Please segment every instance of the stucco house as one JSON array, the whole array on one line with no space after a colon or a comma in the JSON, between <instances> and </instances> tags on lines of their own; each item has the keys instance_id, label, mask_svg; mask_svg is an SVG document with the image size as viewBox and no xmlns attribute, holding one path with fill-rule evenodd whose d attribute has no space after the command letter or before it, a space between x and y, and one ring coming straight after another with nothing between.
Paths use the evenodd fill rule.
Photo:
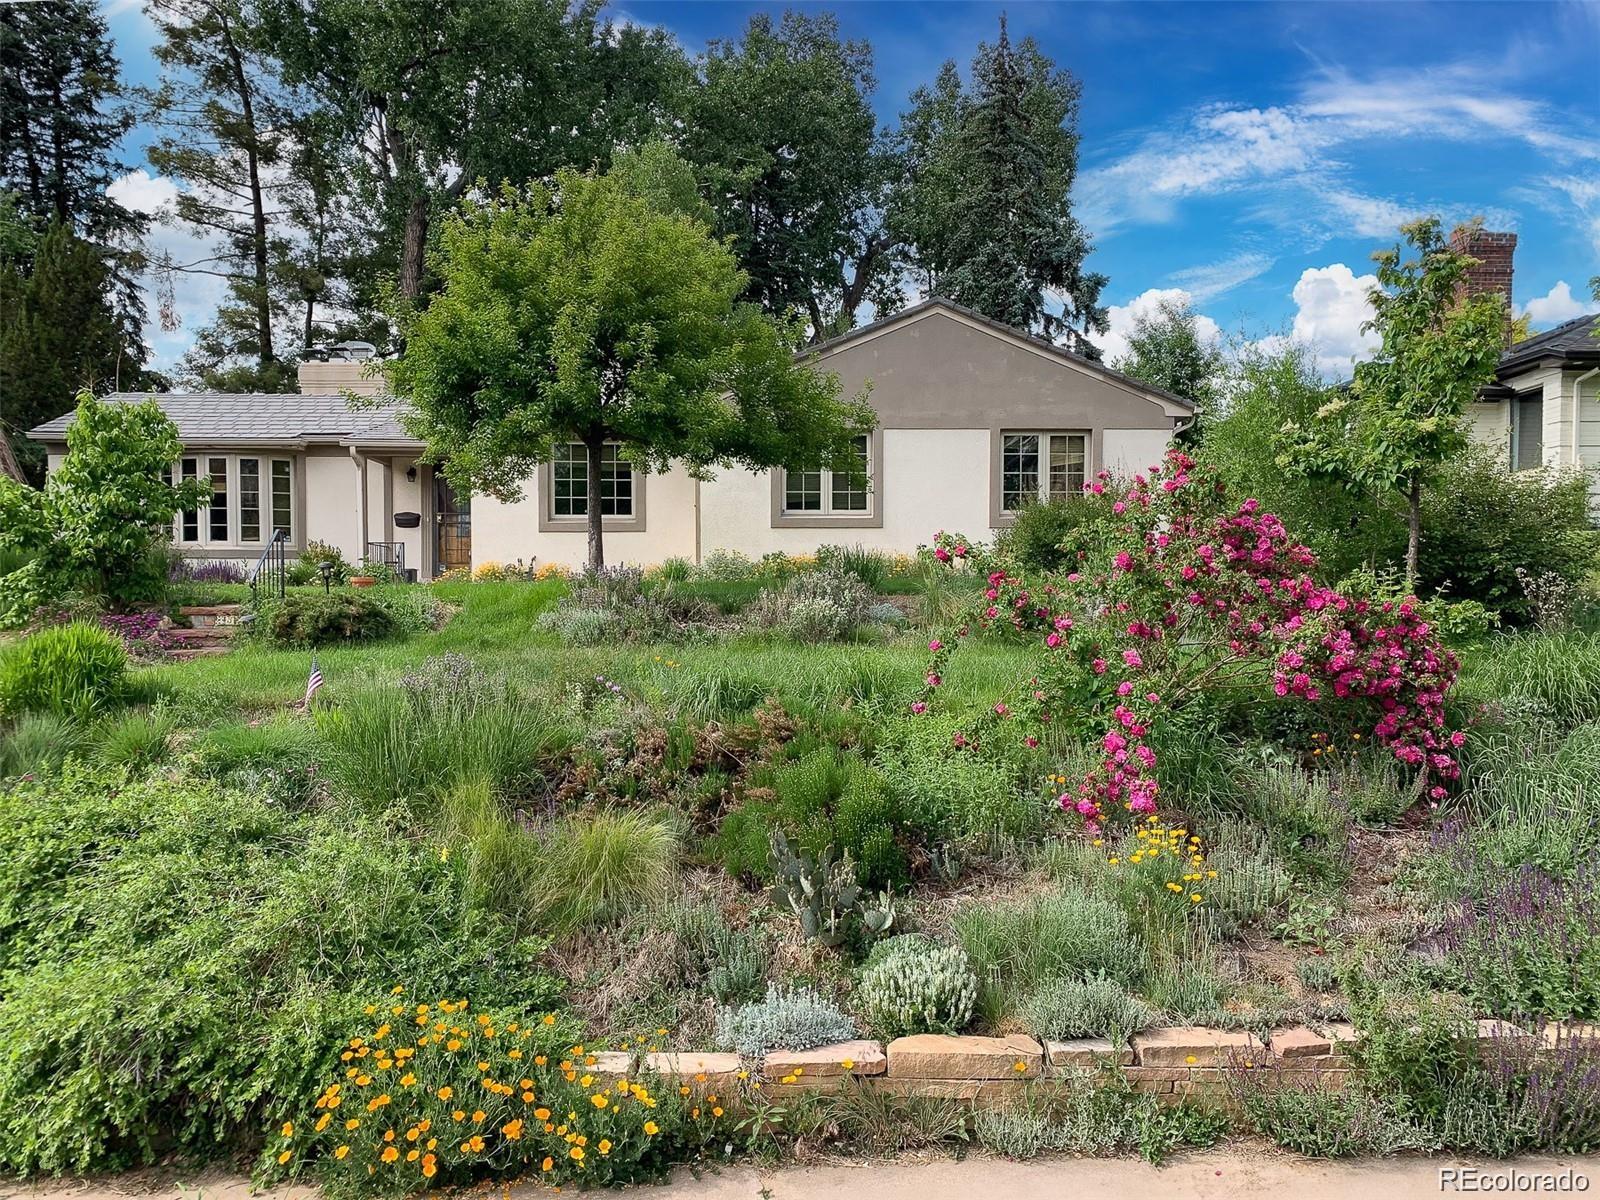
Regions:
<instances>
[{"instance_id":1,"label":"stucco house","mask_svg":"<svg viewBox=\"0 0 1600 1200\"><path fill-rule=\"evenodd\" d=\"M1497 366L1494 382L1482 390L1469 415L1474 440L1493 449L1512 471L1548 468L1592 470L1600 465L1600 338L1600 314L1571 320L1509 346ZM1467 289L1471 294L1495 292L1510 296L1517 235L1464 226L1453 235L1452 244L1479 260L1469 274ZM1600 513L1600 475L1591 475L1592 510Z\"/></svg>"},{"instance_id":2,"label":"stucco house","mask_svg":"<svg viewBox=\"0 0 1600 1200\"><path fill-rule=\"evenodd\" d=\"M725 470L701 482L679 469L646 476L615 454L602 483L608 561L646 564L680 556L697 562L713 550L807 552L830 542L909 552L941 529L959 529L981 538L1004 526L1031 499L1077 492L1095 472L1129 473L1158 461L1173 433L1193 419L1191 403L948 302L933 299L807 350L806 362L839 375L847 394L868 385L879 428L860 442L867 480L823 471ZM519 560L581 565L586 556L586 458L577 444L536 470L517 502L458 497L430 466L416 462L422 445L403 431L395 404L351 409L345 393L378 395L382 384L358 351L300 367L300 394L166 394L153 397L176 423L185 449L174 473L213 481L212 504L175 521L172 542L184 555L255 560L275 529L285 529L290 556L313 540L335 544L351 560L379 556L428 578L450 567ZM59 463L70 415L29 431Z\"/></svg>"}]
</instances>

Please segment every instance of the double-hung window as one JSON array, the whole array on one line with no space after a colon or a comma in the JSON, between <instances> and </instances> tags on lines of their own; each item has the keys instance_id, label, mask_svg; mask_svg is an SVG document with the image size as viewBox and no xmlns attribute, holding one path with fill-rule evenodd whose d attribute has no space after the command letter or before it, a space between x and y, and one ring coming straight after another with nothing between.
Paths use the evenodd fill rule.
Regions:
<instances>
[{"instance_id":1,"label":"double-hung window","mask_svg":"<svg viewBox=\"0 0 1600 1200\"><path fill-rule=\"evenodd\" d=\"M1087 435L1083 433L1033 432L1008 432L1001 435L1001 510L1011 514L1031 503L1081 495L1086 479Z\"/></svg>"},{"instance_id":2,"label":"double-hung window","mask_svg":"<svg viewBox=\"0 0 1600 1200\"><path fill-rule=\"evenodd\" d=\"M556 519L586 517L588 512L588 451L582 443L573 442L558 446L551 464L551 516ZM632 464L624 457L620 444L608 442L602 446L600 468L600 505L602 517L632 518L635 514L635 480Z\"/></svg>"},{"instance_id":3,"label":"double-hung window","mask_svg":"<svg viewBox=\"0 0 1600 1200\"><path fill-rule=\"evenodd\" d=\"M174 533L177 544L190 547L262 545L276 528L293 537L293 463L287 458L267 458L251 455L207 455L181 458L173 475L184 481L204 480L211 490L202 508L182 511L176 519Z\"/></svg>"},{"instance_id":4,"label":"double-hung window","mask_svg":"<svg viewBox=\"0 0 1600 1200\"><path fill-rule=\"evenodd\" d=\"M837 516L864 516L871 512L871 490L870 439L864 435L855 439L856 466L852 469L838 470L824 469L784 472L783 515Z\"/></svg>"}]
</instances>

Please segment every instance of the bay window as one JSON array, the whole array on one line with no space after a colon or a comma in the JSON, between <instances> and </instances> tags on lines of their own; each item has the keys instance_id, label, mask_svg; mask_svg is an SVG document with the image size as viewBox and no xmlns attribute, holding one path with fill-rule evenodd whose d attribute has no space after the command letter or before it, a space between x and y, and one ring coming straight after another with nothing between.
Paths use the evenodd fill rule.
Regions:
<instances>
[{"instance_id":1,"label":"bay window","mask_svg":"<svg viewBox=\"0 0 1600 1200\"><path fill-rule=\"evenodd\" d=\"M274 529L282 529L292 538L293 486L293 462L285 458L266 459L253 455L218 455L180 458L175 475L183 481L206 480L211 490L202 510L192 509L181 512L175 522L174 534L177 545L189 547L224 546L250 547L264 545Z\"/></svg>"}]
</instances>

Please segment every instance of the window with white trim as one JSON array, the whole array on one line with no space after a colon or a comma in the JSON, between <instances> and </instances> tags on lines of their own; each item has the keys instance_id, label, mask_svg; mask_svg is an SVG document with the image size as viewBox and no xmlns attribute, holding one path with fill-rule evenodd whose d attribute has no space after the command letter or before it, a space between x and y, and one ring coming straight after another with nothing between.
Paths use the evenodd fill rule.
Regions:
<instances>
[{"instance_id":1,"label":"window with white trim","mask_svg":"<svg viewBox=\"0 0 1600 1200\"><path fill-rule=\"evenodd\" d=\"M1082 433L1017 432L1001 434L1001 510L1013 513L1030 503L1081 495L1086 480L1087 460L1087 435Z\"/></svg>"},{"instance_id":2,"label":"window with white trim","mask_svg":"<svg viewBox=\"0 0 1600 1200\"><path fill-rule=\"evenodd\" d=\"M1543 390L1536 390L1516 395L1512 401L1512 436L1511 465L1513 472L1543 467Z\"/></svg>"},{"instance_id":3,"label":"window with white trim","mask_svg":"<svg viewBox=\"0 0 1600 1200\"><path fill-rule=\"evenodd\" d=\"M824 469L785 472L783 515L839 516L861 516L871 512L870 476L870 438L864 435L854 439L859 466L855 469L839 471Z\"/></svg>"},{"instance_id":4,"label":"window with white trim","mask_svg":"<svg viewBox=\"0 0 1600 1200\"><path fill-rule=\"evenodd\" d=\"M551 464L551 517L557 519L587 517L588 449L581 443L573 442L558 446ZM600 472L600 503L602 517L634 517L634 473L631 463L624 457L619 443L607 442L602 446Z\"/></svg>"},{"instance_id":5,"label":"window with white trim","mask_svg":"<svg viewBox=\"0 0 1600 1200\"><path fill-rule=\"evenodd\" d=\"M204 480L210 484L210 495L203 508L182 511L173 523L176 544L186 546L247 546L263 544L274 529L282 529L292 538L293 486L293 463L285 458L266 459L255 455L208 455L201 457L182 457L174 474L183 481Z\"/></svg>"}]
</instances>

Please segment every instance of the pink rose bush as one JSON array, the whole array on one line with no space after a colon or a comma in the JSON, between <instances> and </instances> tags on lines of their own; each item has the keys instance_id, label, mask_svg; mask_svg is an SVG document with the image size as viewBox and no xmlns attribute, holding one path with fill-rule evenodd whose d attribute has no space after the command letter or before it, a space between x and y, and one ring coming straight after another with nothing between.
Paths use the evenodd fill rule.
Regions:
<instances>
[{"instance_id":1,"label":"pink rose bush","mask_svg":"<svg viewBox=\"0 0 1600 1200\"><path fill-rule=\"evenodd\" d=\"M912 708L923 713L942 681L946 660L975 629L1005 630L1038 646L1038 672L1011 698L995 703L987 721L1024 720L1043 726L1065 723L1088 730L1098 740L1101 762L1059 798L1096 832L1110 818L1156 812L1159 792L1151 733L1163 717L1204 692L1225 688L1259 690L1318 706L1342 723L1369 730L1374 741L1424 777L1435 800L1460 773L1455 753L1464 735L1447 730L1443 703L1459 667L1417 601L1349 596L1316 580L1316 557L1253 499L1230 508L1221 489L1182 450L1172 450L1161 464L1119 489L1104 471L1085 488L1087 503L1103 506L1103 544L1081 552L1069 571L1041 581L1026 580L1008 562L983 554L961 535L940 533L931 551L937 562L984 571L987 583L972 609L951 633L931 640L925 692Z\"/></svg>"}]
</instances>

